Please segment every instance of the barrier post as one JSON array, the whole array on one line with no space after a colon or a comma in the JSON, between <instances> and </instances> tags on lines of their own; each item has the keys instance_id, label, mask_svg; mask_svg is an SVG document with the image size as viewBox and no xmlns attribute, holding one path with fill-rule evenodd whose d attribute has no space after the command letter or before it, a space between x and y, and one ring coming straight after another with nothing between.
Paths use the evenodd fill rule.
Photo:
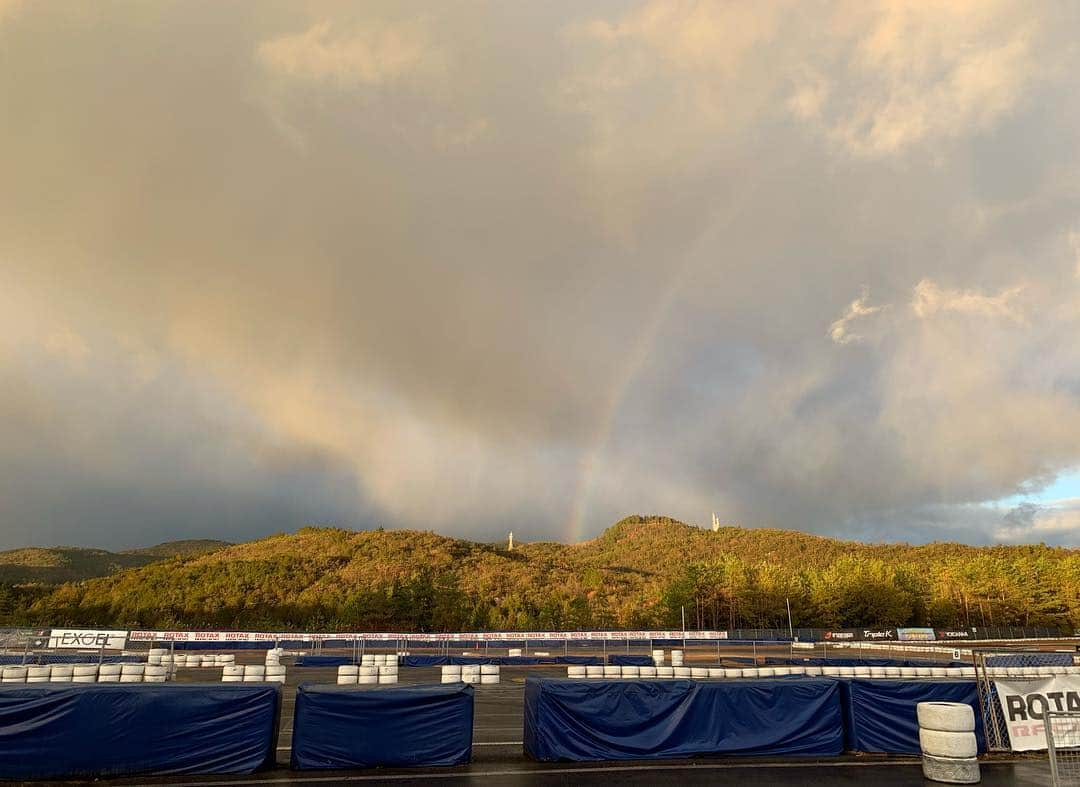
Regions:
<instances>
[{"instance_id":1,"label":"barrier post","mask_svg":"<svg viewBox=\"0 0 1080 787\"><path fill-rule=\"evenodd\" d=\"M752 642L753 653L753 657L755 668L757 665L756 644L756 640Z\"/></svg>"}]
</instances>

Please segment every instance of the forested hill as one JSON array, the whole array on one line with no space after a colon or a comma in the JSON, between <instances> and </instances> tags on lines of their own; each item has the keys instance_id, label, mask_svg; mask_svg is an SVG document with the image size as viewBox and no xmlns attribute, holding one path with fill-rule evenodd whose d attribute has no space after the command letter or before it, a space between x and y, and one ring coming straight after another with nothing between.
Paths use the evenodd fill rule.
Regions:
<instances>
[{"instance_id":1,"label":"forested hill","mask_svg":"<svg viewBox=\"0 0 1080 787\"><path fill-rule=\"evenodd\" d=\"M160 627L200 627L367 630L436 630L678 627L681 607L694 627L721 628L786 626L785 598L790 598L796 626L927 625L1042 625L1071 629L1080 623L1080 552L1043 546L875 545L847 542L786 530L725 528L716 533L660 517L627 517L597 539L579 544L534 543L506 548L413 531L360 532L314 527L183 559L152 564L61 587L8 613L13 622Z\"/></svg>"},{"instance_id":2,"label":"forested hill","mask_svg":"<svg viewBox=\"0 0 1080 787\"><path fill-rule=\"evenodd\" d=\"M186 557L203 554L230 545L226 542L210 540L186 540L168 542L151 547L115 552L99 549L72 547L31 547L0 551L0 582L12 584L34 583L53 584L104 576L126 568L143 566L156 561L177 557Z\"/></svg>"}]
</instances>

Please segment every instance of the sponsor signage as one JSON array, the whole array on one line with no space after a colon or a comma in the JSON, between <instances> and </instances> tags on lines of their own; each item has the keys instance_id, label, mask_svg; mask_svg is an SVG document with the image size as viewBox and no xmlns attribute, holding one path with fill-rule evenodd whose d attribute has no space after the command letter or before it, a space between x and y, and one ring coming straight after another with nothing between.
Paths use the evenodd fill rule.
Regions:
<instances>
[{"instance_id":1,"label":"sponsor signage","mask_svg":"<svg viewBox=\"0 0 1080 787\"><path fill-rule=\"evenodd\" d=\"M869 641L896 640L896 633L895 629L888 629L864 629L862 633L862 639Z\"/></svg>"},{"instance_id":2,"label":"sponsor signage","mask_svg":"<svg viewBox=\"0 0 1080 787\"><path fill-rule=\"evenodd\" d=\"M943 629L936 630L936 639L943 640L963 640L972 639L974 636L971 631L960 629L949 630Z\"/></svg>"},{"instance_id":3,"label":"sponsor signage","mask_svg":"<svg viewBox=\"0 0 1080 787\"><path fill-rule=\"evenodd\" d=\"M125 647L127 631L76 629L52 629L49 635L48 647L56 649L104 649L121 650Z\"/></svg>"},{"instance_id":4,"label":"sponsor signage","mask_svg":"<svg viewBox=\"0 0 1080 787\"><path fill-rule=\"evenodd\" d=\"M935 631L931 628L897 628L897 639L900 641L935 641Z\"/></svg>"},{"instance_id":5,"label":"sponsor signage","mask_svg":"<svg viewBox=\"0 0 1080 787\"><path fill-rule=\"evenodd\" d=\"M828 630L824 632L824 639L832 641L896 641L896 630L891 628L862 628L860 629L850 629Z\"/></svg>"},{"instance_id":6,"label":"sponsor signage","mask_svg":"<svg viewBox=\"0 0 1080 787\"><path fill-rule=\"evenodd\" d=\"M997 696L1004 716L1011 749L1016 752L1047 749L1044 723L1046 711L1080 712L1080 675L1060 675L1055 677L1036 679L994 680Z\"/></svg>"},{"instance_id":7,"label":"sponsor signage","mask_svg":"<svg viewBox=\"0 0 1080 787\"><path fill-rule=\"evenodd\" d=\"M611 631L589 632L583 631L543 632L397 633L344 632L332 633L174 631L131 631L130 636L131 641L220 642L263 642L272 643L278 640L313 642L328 640L396 641L405 640L464 642L486 642L536 640L579 640L583 641L642 640L715 640L728 638L727 631Z\"/></svg>"}]
</instances>

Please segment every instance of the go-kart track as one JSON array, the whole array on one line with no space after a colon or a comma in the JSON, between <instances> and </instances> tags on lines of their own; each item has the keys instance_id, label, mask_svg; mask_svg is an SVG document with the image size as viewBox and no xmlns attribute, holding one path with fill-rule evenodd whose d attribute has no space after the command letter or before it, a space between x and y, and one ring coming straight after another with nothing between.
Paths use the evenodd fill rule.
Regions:
<instances>
[{"instance_id":1,"label":"go-kart track","mask_svg":"<svg viewBox=\"0 0 1080 787\"><path fill-rule=\"evenodd\" d=\"M586 785L617 784L629 785L738 783L745 785L863 785L872 781L876 787L925 784L918 756L848 754L837 757L811 758L698 757L693 759L592 762L538 762L527 757L523 748L524 693L526 677L566 678L567 668L561 665L502 666L498 685L475 685L471 763L454 767L392 768L298 771L289 769L297 689L300 684L335 684L338 669L333 666L295 666L295 657L287 652L283 659L288 671L283 687L275 767L245 776L132 777L108 780L110 784L229 785L258 785L413 784ZM982 757L982 785L1049 785L1050 773L1045 753L1031 755L997 754ZM729 644L722 646L724 660L792 656L790 644ZM430 685L440 683L440 667L402 667L399 673L399 684ZM172 679L179 684L219 682L221 669L179 667ZM702 647L686 649L687 664L716 664L715 649ZM263 650L233 650L237 665L261 663ZM1036 646L1042 651L1073 650L1076 641L1041 642ZM899 644L881 656L903 657L909 650ZM844 658L848 651L830 648L830 657ZM593 647L577 650L584 655L596 653ZM850 650L852 659L863 654Z\"/></svg>"}]
</instances>

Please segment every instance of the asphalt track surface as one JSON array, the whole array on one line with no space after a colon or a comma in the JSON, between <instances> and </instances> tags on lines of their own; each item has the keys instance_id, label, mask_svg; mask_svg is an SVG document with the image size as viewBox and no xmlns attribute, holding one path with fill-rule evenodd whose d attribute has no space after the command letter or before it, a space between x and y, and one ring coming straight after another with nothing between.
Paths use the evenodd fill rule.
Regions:
<instances>
[{"instance_id":1,"label":"asphalt track surface","mask_svg":"<svg viewBox=\"0 0 1080 787\"><path fill-rule=\"evenodd\" d=\"M375 769L348 771L288 771L296 688L299 683L336 683L336 667L295 667L286 656L287 678L283 693L276 769L244 777L216 777L140 778L108 780L115 785L155 784L225 787L259 787L263 785L307 785L317 787L350 784L520 785L529 787L555 785L673 785L738 784L745 787L812 785L853 785L881 787L936 784L923 779L918 759L860 754L822 760L760 760L745 758L706 758L691 760L590 763L539 763L525 757L522 744L524 683L526 676L566 677L566 666L502 666L500 685L475 685L473 760L469 765L451 768ZM1049 768L1045 756L1038 758L997 757L982 763L982 785L1049 785ZM439 683L441 671L439 667L419 668L399 667L400 683ZM724 647L723 656L788 656L788 646ZM181 669L175 677L178 682L220 681L220 668ZM715 651L707 648L689 654L688 663L716 663ZM262 663L261 651L243 651L236 653L238 663ZM838 651L829 655L857 657L864 654Z\"/></svg>"}]
</instances>

